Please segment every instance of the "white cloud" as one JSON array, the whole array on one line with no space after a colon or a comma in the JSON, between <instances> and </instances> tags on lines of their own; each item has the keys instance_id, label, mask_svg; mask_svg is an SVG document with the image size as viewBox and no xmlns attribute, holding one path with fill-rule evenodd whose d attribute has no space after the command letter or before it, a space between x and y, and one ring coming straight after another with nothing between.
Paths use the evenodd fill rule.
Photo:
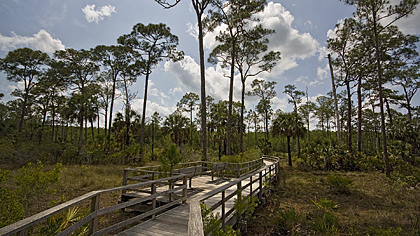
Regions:
<instances>
[{"instance_id":1,"label":"white cloud","mask_svg":"<svg viewBox=\"0 0 420 236\"><path fill-rule=\"evenodd\" d=\"M4 36L0 34L0 46L1 50L12 50L23 46L27 46L35 49L36 50L40 50L46 53L52 54L57 50L64 50L65 46L62 44L61 40L52 38L52 37L46 30L42 29L36 34L31 37L22 36L18 35L13 32L11 37Z\"/></svg>"},{"instance_id":2,"label":"white cloud","mask_svg":"<svg viewBox=\"0 0 420 236\"><path fill-rule=\"evenodd\" d=\"M269 50L277 51L281 52L281 59L273 71L275 74L282 73L285 71L298 66L296 59L305 59L316 54L319 44L309 33L300 33L297 29L293 29L292 25L294 18L289 11L288 11L279 3L269 2L264 11L256 15L261 21L262 26L266 28L274 29L276 33L268 37L270 41Z\"/></svg>"},{"instance_id":3,"label":"white cloud","mask_svg":"<svg viewBox=\"0 0 420 236\"><path fill-rule=\"evenodd\" d=\"M185 56L184 60L177 62L167 61L164 66L166 72L171 72L186 89L186 90L199 94L201 93L201 87L200 72L199 65L189 56ZM220 65L216 65L216 67L206 67L206 94L212 96L216 101L228 99L229 79L224 76L229 73L229 71L220 67ZM239 80L235 80L234 93L234 100L236 101L240 99L240 91Z\"/></svg>"},{"instance_id":4,"label":"white cloud","mask_svg":"<svg viewBox=\"0 0 420 236\"><path fill-rule=\"evenodd\" d=\"M285 111L288 106L288 99L287 97L281 98L280 98L277 96L275 97L271 100L272 104L272 107L275 112L277 110L280 109L283 111Z\"/></svg>"},{"instance_id":5,"label":"white cloud","mask_svg":"<svg viewBox=\"0 0 420 236\"><path fill-rule=\"evenodd\" d=\"M148 99L146 106L146 118L149 117L151 117L155 111L157 111L161 117L167 116L168 115L172 113L176 108L174 107L168 107L162 106L155 102L149 101ZM138 114L142 114L143 104L144 99L134 99L132 102L132 110L136 111Z\"/></svg>"},{"instance_id":6,"label":"white cloud","mask_svg":"<svg viewBox=\"0 0 420 236\"><path fill-rule=\"evenodd\" d=\"M112 13L116 12L114 6L108 5L100 7L99 6L97 10L95 10L95 4L91 4L93 5L86 5L82 10L85 15L86 20L89 22L94 22L98 23L98 22L103 20L105 16L111 16Z\"/></svg>"},{"instance_id":7,"label":"white cloud","mask_svg":"<svg viewBox=\"0 0 420 236\"><path fill-rule=\"evenodd\" d=\"M312 22L311 21L307 21L304 23L304 27L305 26L309 29L313 29L314 27Z\"/></svg>"},{"instance_id":8,"label":"white cloud","mask_svg":"<svg viewBox=\"0 0 420 236\"><path fill-rule=\"evenodd\" d=\"M150 95L155 97L160 98L162 106L163 105L165 104L165 100L170 100L170 97L163 92L157 88L152 87L155 85L151 80L149 83L149 88L148 88L150 92L149 93Z\"/></svg>"},{"instance_id":9,"label":"white cloud","mask_svg":"<svg viewBox=\"0 0 420 236\"><path fill-rule=\"evenodd\" d=\"M178 92L181 93L182 93L182 89L179 87L175 87L177 88L171 88L169 91L169 93L173 95Z\"/></svg>"},{"instance_id":10,"label":"white cloud","mask_svg":"<svg viewBox=\"0 0 420 236\"><path fill-rule=\"evenodd\" d=\"M292 27L294 19L290 12L285 9L280 3L269 2L263 12L256 14L256 17L259 18L263 27L275 30L276 33L269 36L270 43L269 44L269 50L277 51L281 51L281 59L271 73L271 76L281 74L285 71L298 66L297 59L305 59L316 54L319 44L309 33L301 33ZM206 33L204 40L204 47L210 51L217 45L217 42L214 37L219 34L221 30L225 30L227 26L219 26L212 32ZM190 23L189 27L189 31L191 35L196 35L195 25L194 28ZM305 23L308 27L313 24L309 21ZM269 76L267 74L260 76Z\"/></svg>"}]
</instances>

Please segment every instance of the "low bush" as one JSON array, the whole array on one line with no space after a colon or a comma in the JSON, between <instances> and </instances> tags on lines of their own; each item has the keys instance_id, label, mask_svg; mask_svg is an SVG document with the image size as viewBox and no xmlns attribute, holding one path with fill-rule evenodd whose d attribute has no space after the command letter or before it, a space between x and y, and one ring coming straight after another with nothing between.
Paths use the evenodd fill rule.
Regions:
<instances>
[{"instance_id":1,"label":"low bush","mask_svg":"<svg viewBox=\"0 0 420 236\"><path fill-rule=\"evenodd\" d=\"M349 178L338 176L339 175L329 174L326 179L326 183L334 192L344 194L350 194L350 188L353 183L353 181Z\"/></svg>"}]
</instances>

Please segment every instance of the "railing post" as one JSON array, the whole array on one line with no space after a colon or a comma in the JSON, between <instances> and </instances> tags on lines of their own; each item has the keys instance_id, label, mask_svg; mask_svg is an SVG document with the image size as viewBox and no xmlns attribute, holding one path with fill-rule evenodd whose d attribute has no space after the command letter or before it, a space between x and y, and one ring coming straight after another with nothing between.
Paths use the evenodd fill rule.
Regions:
<instances>
[{"instance_id":1,"label":"railing post","mask_svg":"<svg viewBox=\"0 0 420 236\"><path fill-rule=\"evenodd\" d=\"M90 222L89 227L89 231L88 235L92 235L93 233L97 231L98 225L98 218L96 215ZM93 197L91 201L91 213L95 212L95 211L99 210L99 205L100 195L97 195Z\"/></svg>"},{"instance_id":2,"label":"railing post","mask_svg":"<svg viewBox=\"0 0 420 236\"><path fill-rule=\"evenodd\" d=\"M241 175L240 171L241 167L241 165L239 162L237 165L236 163L237 169L237 177L238 179Z\"/></svg>"},{"instance_id":3,"label":"railing post","mask_svg":"<svg viewBox=\"0 0 420 236\"><path fill-rule=\"evenodd\" d=\"M222 209L221 209L222 211L222 228L225 229L225 191L222 191L222 207L221 205Z\"/></svg>"},{"instance_id":4,"label":"railing post","mask_svg":"<svg viewBox=\"0 0 420 236\"><path fill-rule=\"evenodd\" d=\"M128 171L129 170L124 169L123 174L123 180L122 184L123 186L127 185ZM126 193L126 189L123 189L122 192L122 194Z\"/></svg>"},{"instance_id":5,"label":"railing post","mask_svg":"<svg viewBox=\"0 0 420 236\"><path fill-rule=\"evenodd\" d=\"M151 188L151 193L152 195L156 193L156 183L152 183ZM152 209L153 211L156 207L156 198L155 196L152 200ZM155 219L155 214L153 214L152 217L152 219Z\"/></svg>"},{"instance_id":6,"label":"railing post","mask_svg":"<svg viewBox=\"0 0 420 236\"><path fill-rule=\"evenodd\" d=\"M262 169L259 173L259 198L261 201L262 197L262 182L263 184L262 177Z\"/></svg>"},{"instance_id":7,"label":"railing post","mask_svg":"<svg viewBox=\"0 0 420 236\"><path fill-rule=\"evenodd\" d=\"M172 180L169 180L169 188L167 189L171 190L172 188ZM169 193L169 202L172 202L172 193Z\"/></svg>"},{"instance_id":8,"label":"railing post","mask_svg":"<svg viewBox=\"0 0 420 236\"><path fill-rule=\"evenodd\" d=\"M185 188L182 190L182 196L184 199L182 202L182 203L186 203L187 191L187 177L185 174L183 177L183 184ZM190 183L191 185L191 181L190 179Z\"/></svg>"},{"instance_id":9,"label":"railing post","mask_svg":"<svg viewBox=\"0 0 420 236\"><path fill-rule=\"evenodd\" d=\"M23 230L15 234L18 236L27 236L28 232L28 229L27 228Z\"/></svg>"},{"instance_id":10,"label":"railing post","mask_svg":"<svg viewBox=\"0 0 420 236\"><path fill-rule=\"evenodd\" d=\"M252 203L252 194L253 196L252 191L252 176L250 176L250 200Z\"/></svg>"}]
</instances>

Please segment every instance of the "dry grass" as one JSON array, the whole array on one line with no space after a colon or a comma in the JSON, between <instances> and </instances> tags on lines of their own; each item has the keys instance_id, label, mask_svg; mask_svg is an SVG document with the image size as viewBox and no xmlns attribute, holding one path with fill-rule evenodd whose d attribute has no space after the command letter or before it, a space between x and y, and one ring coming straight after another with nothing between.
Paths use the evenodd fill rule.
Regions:
<instances>
[{"instance_id":1,"label":"dry grass","mask_svg":"<svg viewBox=\"0 0 420 236\"><path fill-rule=\"evenodd\" d=\"M401 227L407 236L414 227L420 227L414 223L420 221L420 188L408 188L399 182L392 182L381 173L347 172L334 172L335 175L350 178L353 183L349 194L338 194L330 189L325 180L327 175L333 172L304 172L284 166L286 179L278 185L269 198L266 205L258 208L255 213L254 217L248 225L248 231L245 235L279 235L274 220L279 216L279 212L288 209L293 209L304 217L299 223L296 235L314 235L312 228L314 219L320 215L319 210L310 200L318 201L322 197L339 203L338 209L331 211L338 219L337 227L338 231L336 235L366 235L370 227L386 229L390 227L396 228Z\"/></svg>"}]
</instances>

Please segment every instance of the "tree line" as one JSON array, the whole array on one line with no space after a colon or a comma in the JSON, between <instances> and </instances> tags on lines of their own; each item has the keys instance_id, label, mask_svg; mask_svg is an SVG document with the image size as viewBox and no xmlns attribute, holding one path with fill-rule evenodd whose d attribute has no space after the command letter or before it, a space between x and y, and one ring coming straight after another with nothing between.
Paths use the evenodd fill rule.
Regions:
<instances>
[{"instance_id":1,"label":"tree line","mask_svg":"<svg viewBox=\"0 0 420 236\"><path fill-rule=\"evenodd\" d=\"M403 34L393 23L398 20L411 14L417 5L417 1L405 1L395 7L384 1L374 0L344 1L357 7L353 17L345 20L336 26L335 37L328 40L329 59L333 90L311 102L308 93L298 89L295 85L284 85L284 92L293 108L293 112L274 111L270 100L277 96L275 89L276 82L256 78L261 73L270 72L280 58L280 52L268 50L268 36L275 33L272 29L264 29L254 15L263 10L267 2L260 0L204 1L191 0L198 18L201 80L201 94L186 93L177 104L177 110L163 118L156 111L150 118L146 117L146 109L148 81L158 63L164 59L176 61L183 59L183 52L177 50L178 39L165 24L135 24L131 33L118 38L118 45L105 46L100 45L88 50L67 49L55 52L53 56L27 48L21 48L10 52L1 61L1 68L7 75L8 80L23 83L23 89L17 89L11 94L18 98L1 105L1 133L10 138L2 145L7 149L17 145L18 139L35 140L39 143L61 143L59 154L67 154L68 146L75 146L69 155L87 161L106 154L118 159L137 160L149 155L152 160L171 143L197 150L201 149L201 160L207 160L207 154L220 158L224 155L240 154L252 148L258 148L265 154L280 152L286 152L291 166L293 154L299 164L327 168L359 154L379 156L384 160L386 174L390 171L388 150L413 164L419 152L419 107L414 107L412 100L419 86L419 60L416 44L419 40L417 36ZM229 70L229 100L216 101L205 93L204 53L202 38L205 33L216 29L222 24L228 26L215 38L219 43L208 56L208 62L221 65ZM141 115L130 108L137 93L129 88L140 77L145 78L144 103ZM234 76L240 77L241 102L233 101ZM245 96L255 96L260 99L254 110L245 108ZM120 93L125 107L113 117L116 95ZM339 160L332 161L328 152L346 152ZM155 0L165 8L175 7L179 0L172 3L161 0ZM253 77L251 91L245 91L247 79ZM100 116L104 116L105 124L102 129L99 121ZM392 19L385 25L381 25L385 18ZM310 130L310 124L314 122L317 128ZM353 101L354 93L357 99Z\"/></svg>"}]
</instances>

